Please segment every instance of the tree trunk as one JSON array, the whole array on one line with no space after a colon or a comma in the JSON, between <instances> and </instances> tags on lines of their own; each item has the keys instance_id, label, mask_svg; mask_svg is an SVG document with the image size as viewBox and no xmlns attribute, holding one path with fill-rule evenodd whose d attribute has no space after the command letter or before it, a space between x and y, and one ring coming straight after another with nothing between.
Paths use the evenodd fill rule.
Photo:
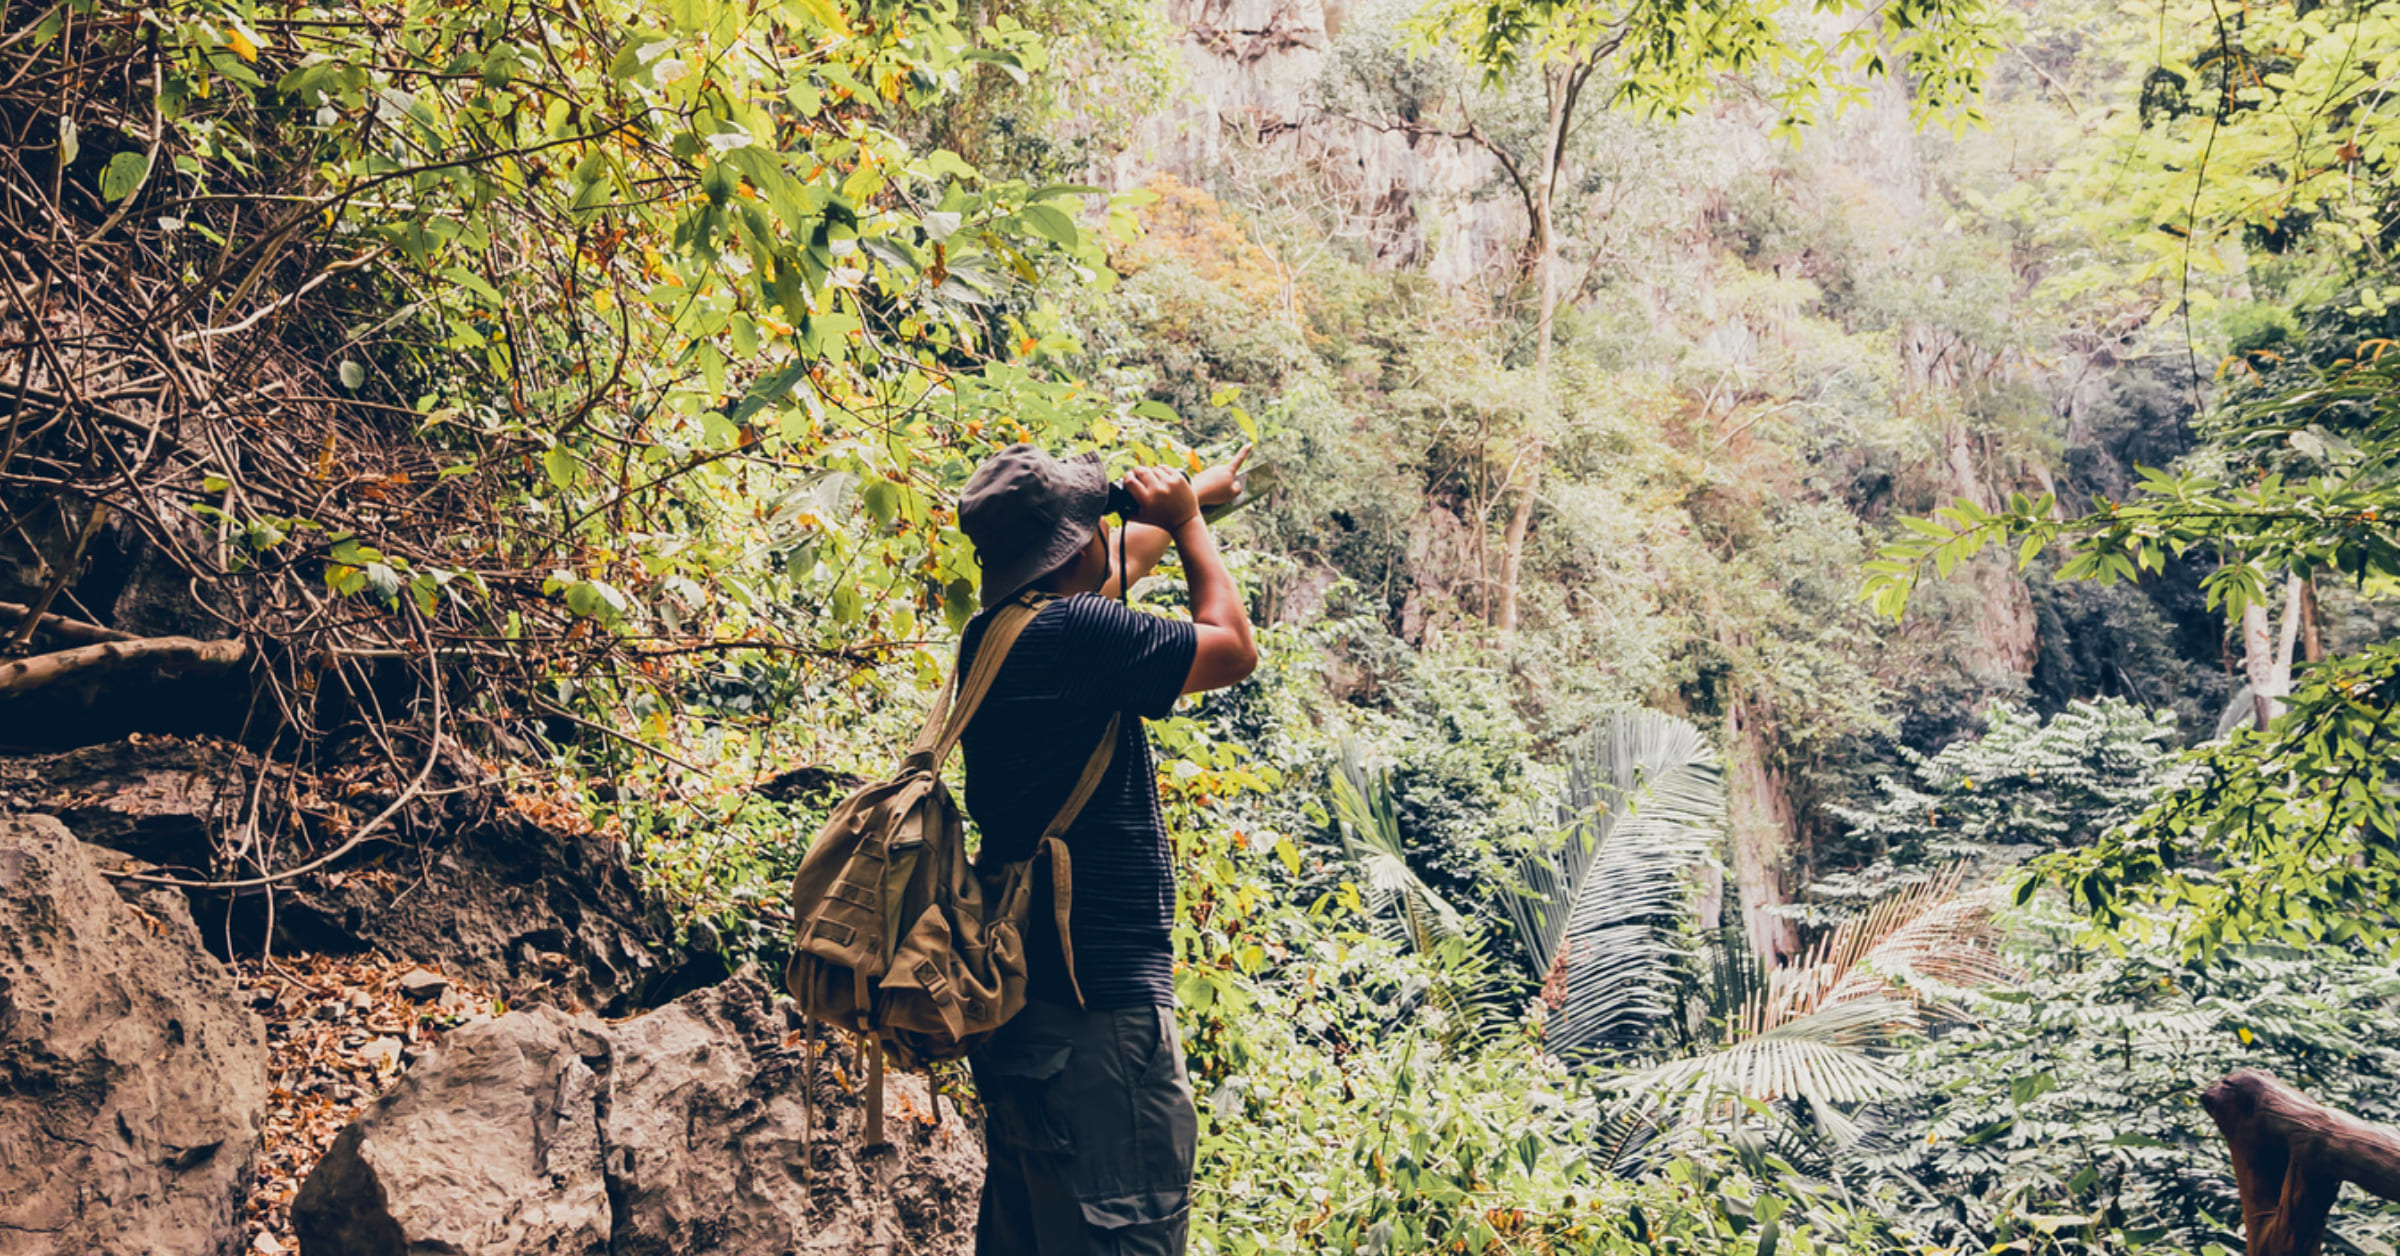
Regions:
<instances>
[{"instance_id":1,"label":"tree trunk","mask_svg":"<svg viewBox=\"0 0 2400 1256\"><path fill-rule=\"evenodd\" d=\"M2295 573L2287 576L2283 620L2279 632L2272 626L2264 602L2252 602L2244 607L2241 623L2244 645L2244 670L2252 695L2254 726L2263 732L2283 708L2280 698L2290 691L2290 676L2304 605L2304 581Z\"/></svg>"},{"instance_id":2,"label":"tree trunk","mask_svg":"<svg viewBox=\"0 0 2400 1256\"><path fill-rule=\"evenodd\" d=\"M1502 549L1494 625L1504 639L1513 637L1519 622L1520 571L1532 514L1538 495L1545 449L1538 427L1528 433L1517 460L1517 473L1511 477L1516 491ZM1551 344L1556 302L1555 275L1556 252L1547 202L1537 203L1534 233L1537 309L1536 380L1537 406L1546 410L1549 404Z\"/></svg>"},{"instance_id":3,"label":"tree trunk","mask_svg":"<svg viewBox=\"0 0 2400 1256\"><path fill-rule=\"evenodd\" d=\"M2287 576L2285 605L2281 622L2277 648L2270 675L2274 695L2279 698L2290 693L2292 671L2301 622L2305 608L2304 581L2296 572Z\"/></svg>"},{"instance_id":4,"label":"tree trunk","mask_svg":"<svg viewBox=\"0 0 2400 1256\"><path fill-rule=\"evenodd\" d=\"M1727 775L1732 874L1746 936L1764 964L1771 969L1800 948L1794 923L1773 910L1789 902L1782 883L1782 864L1790 845L1793 826L1787 793L1779 773L1772 767L1766 736L1750 708L1737 697L1728 713L1727 725L1730 753Z\"/></svg>"},{"instance_id":5,"label":"tree trunk","mask_svg":"<svg viewBox=\"0 0 2400 1256\"><path fill-rule=\"evenodd\" d=\"M1558 295L1556 279L1557 248L1555 204L1572 104L1572 73L1555 66L1547 70L1548 116L1532 223L1537 304L1536 374L1546 403L1551 364L1554 321Z\"/></svg>"},{"instance_id":6,"label":"tree trunk","mask_svg":"<svg viewBox=\"0 0 2400 1256\"><path fill-rule=\"evenodd\" d=\"M2027 584L2006 555L1985 555L1961 564L1960 576L1977 591L1982 613L1973 631L1974 646L1969 655L1971 670L1986 684L2031 674L2038 645L2036 617ZM1962 424L1949 424L1944 435L1952 492L1986 510L1996 509L1996 495L1986 487L1970 434Z\"/></svg>"},{"instance_id":7,"label":"tree trunk","mask_svg":"<svg viewBox=\"0 0 2400 1256\"><path fill-rule=\"evenodd\" d=\"M2253 600L2244 606L2239 622L2243 644L2244 670L2253 706L2252 724L2259 730L2265 730L2276 712L2277 705L2272 694L2272 633L2266 609L2259 601Z\"/></svg>"},{"instance_id":8,"label":"tree trunk","mask_svg":"<svg viewBox=\"0 0 2400 1256\"><path fill-rule=\"evenodd\" d=\"M2244 1068L2211 1085L2199 1098L2227 1141L2243 1211L2247 1256L2319 1256L2328 1214L2346 1181L2383 1198L2400 1202L2400 1134L2319 1105L2266 1073Z\"/></svg>"},{"instance_id":9,"label":"tree trunk","mask_svg":"<svg viewBox=\"0 0 2400 1256\"><path fill-rule=\"evenodd\" d=\"M2323 662L2327 655L2322 636L2321 614L2314 581L2312 577L2302 582L2301 657L2307 663Z\"/></svg>"},{"instance_id":10,"label":"tree trunk","mask_svg":"<svg viewBox=\"0 0 2400 1256\"><path fill-rule=\"evenodd\" d=\"M1504 537L1499 577L1499 594L1494 625L1504 638L1512 637L1517 628L1521 563L1537 491L1539 463L1538 450L1528 453L1525 481L1518 489Z\"/></svg>"},{"instance_id":11,"label":"tree trunk","mask_svg":"<svg viewBox=\"0 0 2400 1256\"><path fill-rule=\"evenodd\" d=\"M1555 197L1571 105L1567 74L1555 66L1548 71L1549 115L1537 185L1528 199L1530 242L1536 296L1535 363L1537 406L1544 413L1550 406L1550 381L1556 307L1558 302ZM1516 495L1504 539L1493 623L1504 641L1512 639L1518 627L1520 576L1525 543L1540 484L1544 448L1538 425L1528 436L1517 460Z\"/></svg>"}]
</instances>

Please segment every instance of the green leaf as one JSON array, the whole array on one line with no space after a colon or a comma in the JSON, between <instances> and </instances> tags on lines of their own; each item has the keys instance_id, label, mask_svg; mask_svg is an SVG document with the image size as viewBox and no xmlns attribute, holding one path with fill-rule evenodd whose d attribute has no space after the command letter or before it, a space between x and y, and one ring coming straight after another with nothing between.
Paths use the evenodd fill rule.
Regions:
<instances>
[{"instance_id":1,"label":"green leaf","mask_svg":"<svg viewBox=\"0 0 2400 1256\"><path fill-rule=\"evenodd\" d=\"M1080 234L1073 220L1064 212L1045 204L1031 204L1019 214L1028 227L1036 233L1070 250L1079 246Z\"/></svg>"},{"instance_id":2,"label":"green leaf","mask_svg":"<svg viewBox=\"0 0 2400 1256\"><path fill-rule=\"evenodd\" d=\"M130 197L143 183L149 171L149 159L145 153L126 151L113 156L99 175L98 186L104 201L117 202Z\"/></svg>"},{"instance_id":3,"label":"green leaf","mask_svg":"<svg viewBox=\"0 0 2400 1256\"><path fill-rule=\"evenodd\" d=\"M975 586L971 581L962 578L949 581L943 587L943 608L945 620L953 632L961 631L972 617L978 604Z\"/></svg>"},{"instance_id":4,"label":"green leaf","mask_svg":"<svg viewBox=\"0 0 2400 1256\"><path fill-rule=\"evenodd\" d=\"M836 31L847 30L847 24L839 7L833 0L791 0L798 10L824 27Z\"/></svg>"},{"instance_id":5,"label":"green leaf","mask_svg":"<svg viewBox=\"0 0 2400 1256\"><path fill-rule=\"evenodd\" d=\"M878 479L866 485L862 492L862 501L869 513L878 523L889 525L897 515L901 502L901 488L887 480Z\"/></svg>"},{"instance_id":6,"label":"green leaf","mask_svg":"<svg viewBox=\"0 0 2400 1256\"><path fill-rule=\"evenodd\" d=\"M2015 1127L2016 1121L2014 1117L2007 1117L1986 1125L1966 1135L1961 1141L1964 1146L1980 1146L2002 1137Z\"/></svg>"},{"instance_id":7,"label":"green leaf","mask_svg":"<svg viewBox=\"0 0 2400 1256\"><path fill-rule=\"evenodd\" d=\"M440 272L441 276L483 298L488 305L496 309L503 307L506 303L498 290L480 275L462 266L451 266Z\"/></svg>"},{"instance_id":8,"label":"green leaf","mask_svg":"<svg viewBox=\"0 0 2400 1256\"><path fill-rule=\"evenodd\" d=\"M808 373L807 361L794 361L783 368L755 381L727 417L737 425L747 421L760 410L787 394Z\"/></svg>"},{"instance_id":9,"label":"green leaf","mask_svg":"<svg viewBox=\"0 0 2400 1256\"><path fill-rule=\"evenodd\" d=\"M567 585L563 592L570 612L580 617L604 620L611 620L621 617L631 605L624 594L603 581L581 580Z\"/></svg>"},{"instance_id":10,"label":"green leaf","mask_svg":"<svg viewBox=\"0 0 2400 1256\"><path fill-rule=\"evenodd\" d=\"M561 490L573 490L579 478L580 463L571 447L564 444L557 444L550 447L543 455L542 463L546 476L555 487Z\"/></svg>"},{"instance_id":11,"label":"green leaf","mask_svg":"<svg viewBox=\"0 0 2400 1256\"><path fill-rule=\"evenodd\" d=\"M997 65L1018 84L1024 84L1029 80L1020 58L1004 50L984 49L967 49L958 54L965 60Z\"/></svg>"}]
</instances>

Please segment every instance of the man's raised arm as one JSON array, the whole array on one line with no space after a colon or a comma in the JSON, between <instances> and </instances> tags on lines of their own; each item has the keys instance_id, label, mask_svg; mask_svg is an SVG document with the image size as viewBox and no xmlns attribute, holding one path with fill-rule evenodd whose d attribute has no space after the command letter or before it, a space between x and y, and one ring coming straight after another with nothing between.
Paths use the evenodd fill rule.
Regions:
<instances>
[{"instance_id":1,"label":"man's raised arm","mask_svg":"<svg viewBox=\"0 0 2400 1256\"><path fill-rule=\"evenodd\" d=\"M1191 484L1178 473L1157 467L1142 467L1127 474L1125 485L1139 505L1139 519L1162 529L1172 538L1182 558L1198 640L1193 662L1182 691L1193 693L1228 687L1248 677L1256 669L1258 653L1239 593L1217 550Z\"/></svg>"}]
</instances>

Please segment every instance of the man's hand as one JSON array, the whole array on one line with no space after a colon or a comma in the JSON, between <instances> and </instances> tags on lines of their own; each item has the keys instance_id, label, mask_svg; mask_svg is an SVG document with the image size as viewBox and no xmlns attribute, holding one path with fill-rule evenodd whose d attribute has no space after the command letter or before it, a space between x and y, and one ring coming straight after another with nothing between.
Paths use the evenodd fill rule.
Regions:
<instances>
[{"instance_id":1,"label":"man's hand","mask_svg":"<svg viewBox=\"0 0 2400 1256\"><path fill-rule=\"evenodd\" d=\"M1254 450L1255 446L1245 446L1229 462L1207 468L1193 477L1192 484L1198 504L1204 508L1227 504L1238 498L1243 490L1242 468Z\"/></svg>"},{"instance_id":2,"label":"man's hand","mask_svg":"<svg viewBox=\"0 0 2400 1256\"><path fill-rule=\"evenodd\" d=\"M1163 467L1141 466L1129 471L1124 480L1125 487L1137 504L1139 522L1173 533L1199 516L1200 504L1192 483L1180 473Z\"/></svg>"}]
</instances>

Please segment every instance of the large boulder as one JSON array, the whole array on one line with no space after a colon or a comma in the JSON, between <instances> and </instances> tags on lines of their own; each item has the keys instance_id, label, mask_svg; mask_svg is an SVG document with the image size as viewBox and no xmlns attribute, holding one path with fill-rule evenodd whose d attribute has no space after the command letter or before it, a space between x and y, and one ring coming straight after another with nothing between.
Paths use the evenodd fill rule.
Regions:
<instances>
[{"instance_id":1,"label":"large boulder","mask_svg":"<svg viewBox=\"0 0 2400 1256\"><path fill-rule=\"evenodd\" d=\"M192 1256L235 1251L243 1244L239 1205L249 1183L266 1095L266 1049L258 1020L238 1003L233 979L206 951L180 897L161 892L128 904L102 879L87 849L51 818L0 814L0 1230L8 1253Z\"/></svg>"},{"instance_id":2,"label":"large boulder","mask_svg":"<svg viewBox=\"0 0 2400 1256\"><path fill-rule=\"evenodd\" d=\"M418 821L424 842L383 848L384 858L306 881L273 902L278 945L324 952L372 949L388 955L439 958L447 970L491 985L515 1003L560 998L582 1008L619 1016L650 1001L642 996L666 969L667 950L650 929L639 889L616 841L600 834L537 821L484 789L471 804L463 794L435 824ZM263 912L240 917L263 921Z\"/></svg>"},{"instance_id":3,"label":"large boulder","mask_svg":"<svg viewBox=\"0 0 2400 1256\"><path fill-rule=\"evenodd\" d=\"M974 1131L915 1077L894 1074L887 1080L889 1151L864 1151L857 1061L823 1041L811 1068L785 1009L753 974L747 973L615 1026L546 1009L524 1010L455 1032L344 1133L304 1185L291 1210L303 1256L416 1256L470 1250L490 1256L586 1252L625 1256L959 1253L969 1250L983 1166Z\"/></svg>"}]
</instances>

